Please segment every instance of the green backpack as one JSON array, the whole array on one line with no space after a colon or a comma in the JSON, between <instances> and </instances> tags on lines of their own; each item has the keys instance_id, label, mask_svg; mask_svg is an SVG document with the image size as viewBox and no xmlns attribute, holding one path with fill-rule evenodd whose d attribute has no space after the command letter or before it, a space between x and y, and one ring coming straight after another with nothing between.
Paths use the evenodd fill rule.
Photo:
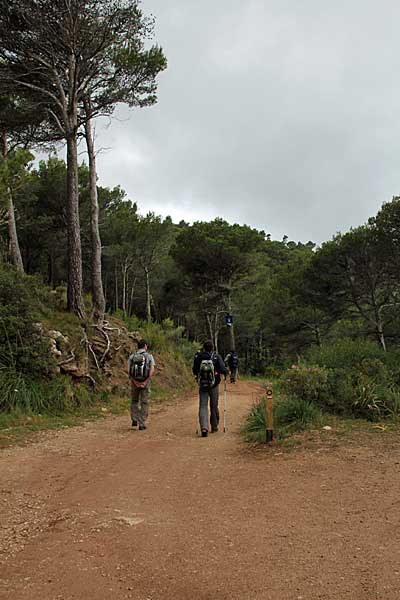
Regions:
<instances>
[{"instance_id":1,"label":"green backpack","mask_svg":"<svg viewBox=\"0 0 400 600\"><path fill-rule=\"evenodd\" d=\"M215 366L213 360L216 354L211 354L209 359L204 359L201 361L197 378L198 384L200 389L207 390L212 389L215 384Z\"/></svg>"}]
</instances>

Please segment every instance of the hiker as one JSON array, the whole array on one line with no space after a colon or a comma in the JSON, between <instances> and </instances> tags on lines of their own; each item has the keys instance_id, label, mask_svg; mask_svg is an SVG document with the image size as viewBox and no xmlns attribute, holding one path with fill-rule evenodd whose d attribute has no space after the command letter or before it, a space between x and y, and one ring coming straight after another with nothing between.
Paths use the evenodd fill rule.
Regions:
<instances>
[{"instance_id":1,"label":"hiker","mask_svg":"<svg viewBox=\"0 0 400 600\"><path fill-rule=\"evenodd\" d=\"M237 353L234 349L229 352L225 358L224 363L228 366L230 373L230 382L234 384L236 380L238 374L239 358Z\"/></svg>"},{"instance_id":2,"label":"hiker","mask_svg":"<svg viewBox=\"0 0 400 600\"><path fill-rule=\"evenodd\" d=\"M214 350L212 341L208 340L203 344L203 351L197 353L194 358L193 369L193 374L195 375L199 385L199 420L202 437L207 437L209 429L209 402L210 404L210 413L211 433L218 432L219 416L218 402L219 396L219 384L221 380L221 375L227 376L227 370L221 357Z\"/></svg>"},{"instance_id":3,"label":"hiker","mask_svg":"<svg viewBox=\"0 0 400 600\"><path fill-rule=\"evenodd\" d=\"M155 362L153 357L148 351L148 343L142 338L138 343L138 350L129 356L128 363L128 371L131 383L131 410L132 428L139 426L139 430L146 430L146 421L148 416L150 395L150 387L155 368Z\"/></svg>"}]
</instances>

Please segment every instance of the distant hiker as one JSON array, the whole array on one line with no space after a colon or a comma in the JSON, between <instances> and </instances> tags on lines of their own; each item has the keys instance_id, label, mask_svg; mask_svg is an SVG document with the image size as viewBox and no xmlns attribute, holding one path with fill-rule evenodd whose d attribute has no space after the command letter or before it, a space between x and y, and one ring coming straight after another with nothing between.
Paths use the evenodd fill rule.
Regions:
<instances>
[{"instance_id":1,"label":"distant hiker","mask_svg":"<svg viewBox=\"0 0 400 600\"><path fill-rule=\"evenodd\" d=\"M234 349L229 352L225 358L224 362L228 366L230 373L230 381L231 383L235 383L237 377L239 364L239 358L237 353Z\"/></svg>"},{"instance_id":2,"label":"distant hiker","mask_svg":"<svg viewBox=\"0 0 400 600\"><path fill-rule=\"evenodd\" d=\"M139 425L139 430L146 430L146 420L148 416L149 406L151 377L152 379L156 365L153 357L148 351L148 343L142 339L138 342L138 350L129 356L128 363L128 371L131 383L131 411L132 427Z\"/></svg>"},{"instance_id":3,"label":"distant hiker","mask_svg":"<svg viewBox=\"0 0 400 600\"><path fill-rule=\"evenodd\" d=\"M221 375L226 376L227 370L221 357L214 350L213 344L211 340L204 342L203 351L197 353L194 358L193 369L193 373L196 377L199 387L199 420L202 437L207 437L209 428L209 410L208 406L210 402L210 420L212 433L218 431L219 417L218 401L219 397L219 384L221 380Z\"/></svg>"}]
</instances>

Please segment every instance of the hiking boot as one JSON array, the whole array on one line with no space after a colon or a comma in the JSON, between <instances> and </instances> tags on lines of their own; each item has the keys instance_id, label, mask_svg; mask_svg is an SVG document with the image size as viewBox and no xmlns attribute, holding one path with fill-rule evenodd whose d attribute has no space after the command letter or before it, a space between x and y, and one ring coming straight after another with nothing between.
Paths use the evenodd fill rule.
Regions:
<instances>
[{"instance_id":1,"label":"hiking boot","mask_svg":"<svg viewBox=\"0 0 400 600\"><path fill-rule=\"evenodd\" d=\"M138 423L136 420L132 419L132 427L137 427Z\"/></svg>"},{"instance_id":2,"label":"hiking boot","mask_svg":"<svg viewBox=\"0 0 400 600\"><path fill-rule=\"evenodd\" d=\"M208 435L208 430L206 429L202 429L201 432L201 436L203 437L207 437Z\"/></svg>"},{"instance_id":3,"label":"hiking boot","mask_svg":"<svg viewBox=\"0 0 400 600\"><path fill-rule=\"evenodd\" d=\"M146 425L142 424L143 425L139 425L139 430L146 430Z\"/></svg>"}]
</instances>

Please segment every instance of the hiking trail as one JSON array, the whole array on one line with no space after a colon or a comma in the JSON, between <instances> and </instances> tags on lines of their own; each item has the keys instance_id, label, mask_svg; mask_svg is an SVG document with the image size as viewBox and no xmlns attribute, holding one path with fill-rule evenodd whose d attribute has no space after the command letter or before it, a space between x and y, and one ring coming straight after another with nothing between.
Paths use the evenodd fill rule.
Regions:
<instances>
[{"instance_id":1,"label":"hiking trail","mask_svg":"<svg viewBox=\"0 0 400 600\"><path fill-rule=\"evenodd\" d=\"M0 496L1 508L0 549L0 599L5 600L173 600L357 600L397 600L400 596L400 545L399 506L400 446L397 440L371 442L359 437L356 442L287 451L275 446L257 451L243 443L238 430L252 403L263 392L256 382L239 382L228 386L228 433L219 432L204 439L196 436L198 404L196 392L160 407L152 407L147 431L130 430L128 414L70 429L39 434L31 444L4 448L0 454ZM221 385L220 405L223 409L223 390Z\"/></svg>"}]
</instances>

